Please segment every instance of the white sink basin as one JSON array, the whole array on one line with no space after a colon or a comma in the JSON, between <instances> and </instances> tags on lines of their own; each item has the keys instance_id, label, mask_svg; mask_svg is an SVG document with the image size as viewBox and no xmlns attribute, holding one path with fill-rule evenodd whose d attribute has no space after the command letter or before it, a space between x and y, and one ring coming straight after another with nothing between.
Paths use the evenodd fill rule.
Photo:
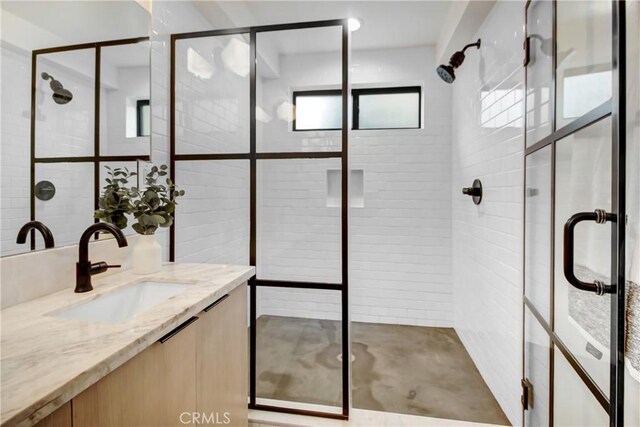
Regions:
<instances>
[{"instance_id":1,"label":"white sink basin","mask_svg":"<svg viewBox=\"0 0 640 427\"><path fill-rule=\"evenodd\" d=\"M134 316L166 300L187 290L189 284L171 283L152 281L145 281L113 292L77 306L50 314L52 317L113 323L125 322Z\"/></svg>"}]
</instances>

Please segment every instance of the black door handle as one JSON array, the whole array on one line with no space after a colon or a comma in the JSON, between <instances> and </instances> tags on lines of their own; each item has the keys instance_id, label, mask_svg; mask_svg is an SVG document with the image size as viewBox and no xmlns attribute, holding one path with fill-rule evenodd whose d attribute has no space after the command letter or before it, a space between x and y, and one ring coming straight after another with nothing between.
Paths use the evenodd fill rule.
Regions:
<instances>
[{"instance_id":1,"label":"black door handle","mask_svg":"<svg viewBox=\"0 0 640 427\"><path fill-rule=\"evenodd\" d=\"M574 230L577 224L584 221L593 221L599 224L603 224L609 221L615 221L615 215L600 209L598 209L593 212L581 212L573 215L565 222L563 235L564 245L563 262L564 276L571 285L578 289L595 293L599 295L613 292L612 286L604 284L603 282L596 280L593 282L583 282L576 277L574 271Z\"/></svg>"}]
</instances>

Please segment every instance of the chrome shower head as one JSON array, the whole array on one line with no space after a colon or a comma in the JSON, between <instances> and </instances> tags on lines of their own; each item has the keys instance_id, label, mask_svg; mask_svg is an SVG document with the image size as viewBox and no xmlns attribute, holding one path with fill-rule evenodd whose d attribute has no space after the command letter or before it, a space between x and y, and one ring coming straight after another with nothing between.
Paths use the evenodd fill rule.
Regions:
<instances>
[{"instance_id":1,"label":"chrome shower head","mask_svg":"<svg viewBox=\"0 0 640 427\"><path fill-rule=\"evenodd\" d=\"M448 65L441 64L437 69L437 73L441 79L447 83L452 83L455 79L455 70L464 62L465 56L464 52L470 47L475 46L479 49L481 45L481 38L476 43L468 44L460 51L455 52L451 57Z\"/></svg>"},{"instance_id":2,"label":"chrome shower head","mask_svg":"<svg viewBox=\"0 0 640 427\"><path fill-rule=\"evenodd\" d=\"M40 76L45 80L50 80L50 87L53 92L52 99L58 104L63 105L69 103L73 98L73 94L69 90L65 89L61 83L48 73L44 72Z\"/></svg>"}]
</instances>

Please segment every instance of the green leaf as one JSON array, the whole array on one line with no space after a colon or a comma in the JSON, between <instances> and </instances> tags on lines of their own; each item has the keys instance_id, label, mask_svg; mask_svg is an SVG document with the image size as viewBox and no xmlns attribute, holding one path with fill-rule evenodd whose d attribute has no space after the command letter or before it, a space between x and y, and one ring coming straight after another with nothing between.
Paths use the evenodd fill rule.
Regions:
<instances>
[{"instance_id":1,"label":"green leaf","mask_svg":"<svg viewBox=\"0 0 640 427\"><path fill-rule=\"evenodd\" d=\"M166 220L165 219L162 215L158 215L156 214L151 216L153 220L155 225L160 225L164 224Z\"/></svg>"}]
</instances>

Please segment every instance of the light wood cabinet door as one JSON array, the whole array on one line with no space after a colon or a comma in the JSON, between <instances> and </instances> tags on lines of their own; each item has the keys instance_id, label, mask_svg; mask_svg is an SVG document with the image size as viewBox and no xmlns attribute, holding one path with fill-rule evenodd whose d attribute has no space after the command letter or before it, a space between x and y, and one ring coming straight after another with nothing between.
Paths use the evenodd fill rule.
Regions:
<instances>
[{"instance_id":1,"label":"light wood cabinet door","mask_svg":"<svg viewBox=\"0 0 640 427\"><path fill-rule=\"evenodd\" d=\"M188 413L184 416L187 421L192 413L196 411L196 353L196 331L195 323L183 329L162 344L158 341L73 399L73 427L122 426L183 426L180 420L181 413Z\"/></svg>"},{"instance_id":2,"label":"light wood cabinet door","mask_svg":"<svg viewBox=\"0 0 640 427\"><path fill-rule=\"evenodd\" d=\"M72 421L71 402L68 402L62 406L36 424L37 427L72 427Z\"/></svg>"},{"instance_id":3,"label":"light wood cabinet door","mask_svg":"<svg viewBox=\"0 0 640 427\"><path fill-rule=\"evenodd\" d=\"M228 297L198 315L201 319L196 323L197 337L196 343L197 375L197 411L207 417L216 416L218 422L233 426L248 426L248 359L247 312L247 287L243 284L230 293Z\"/></svg>"}]
</instances>

